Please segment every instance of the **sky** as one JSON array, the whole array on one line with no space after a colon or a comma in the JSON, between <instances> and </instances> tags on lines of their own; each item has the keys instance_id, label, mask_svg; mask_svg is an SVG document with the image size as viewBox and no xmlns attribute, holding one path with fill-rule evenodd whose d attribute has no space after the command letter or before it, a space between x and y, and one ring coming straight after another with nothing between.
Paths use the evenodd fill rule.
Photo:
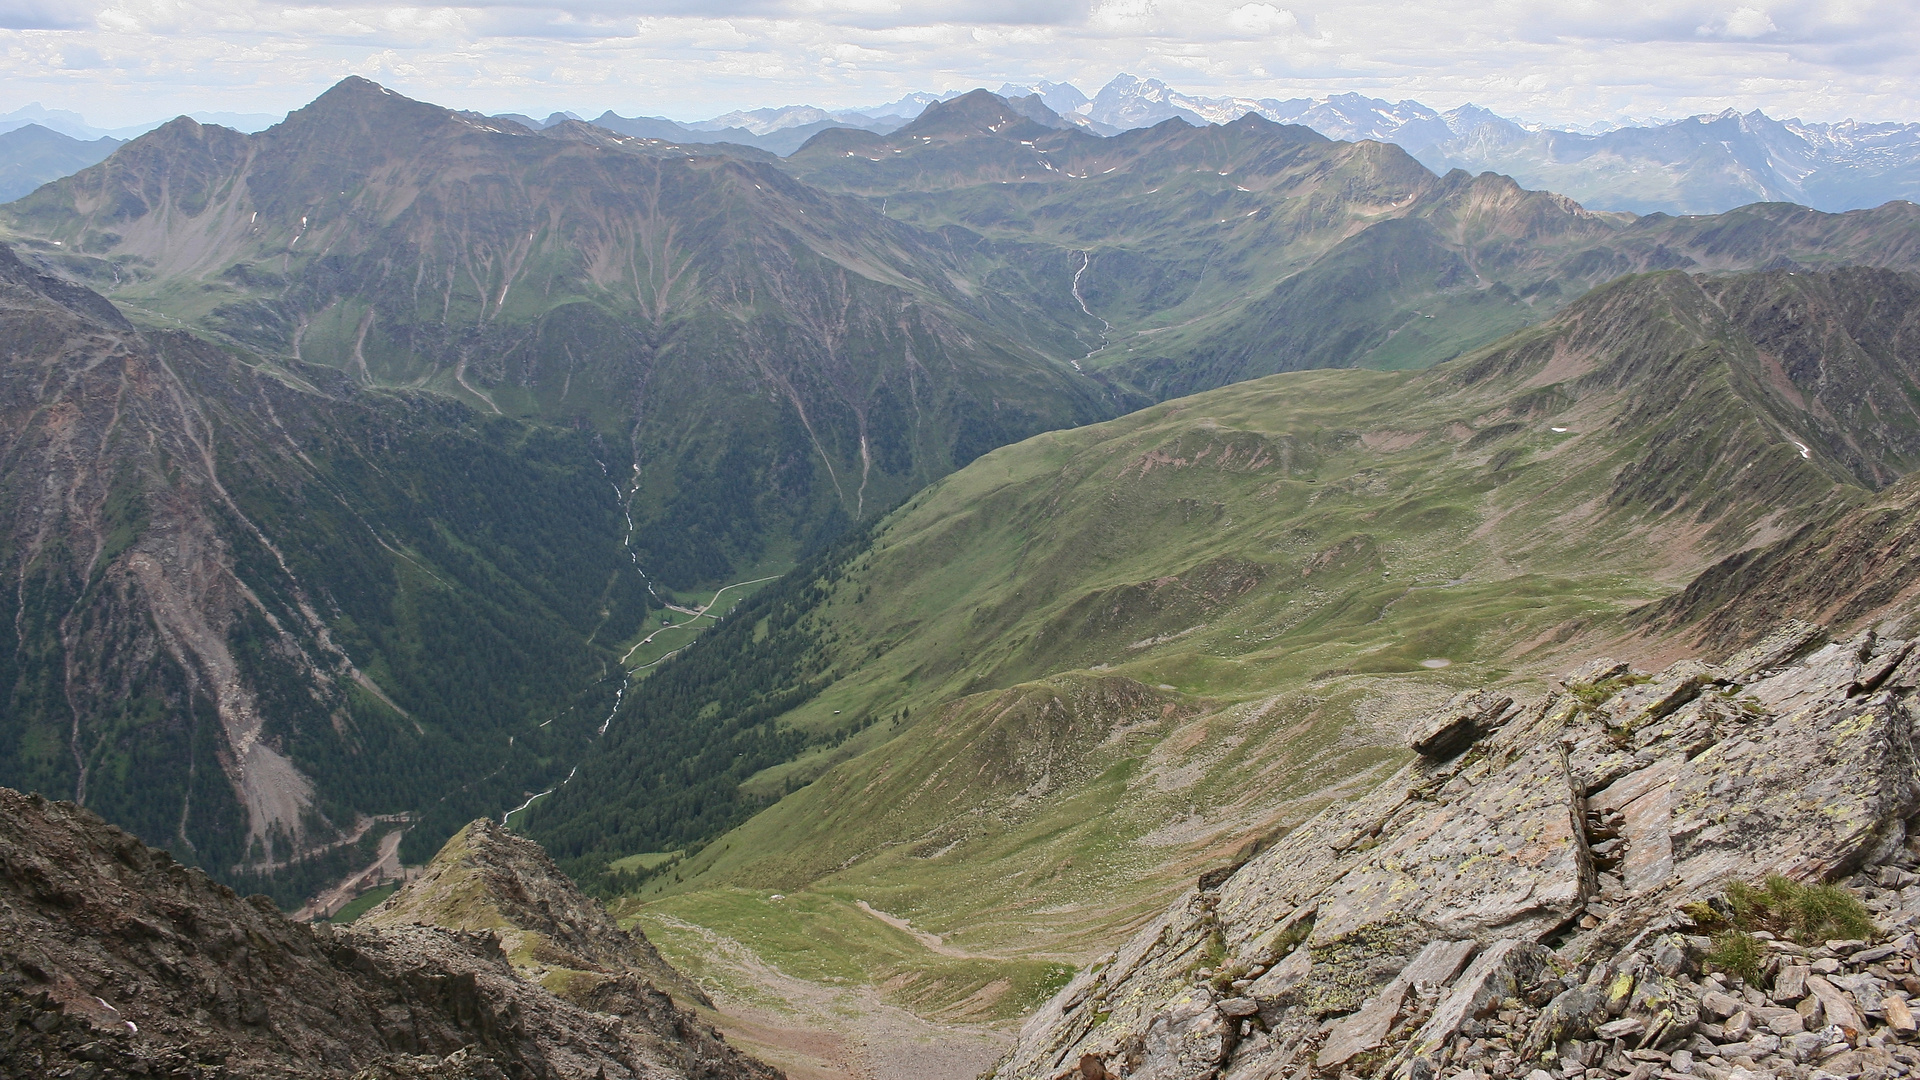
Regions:
<instances>
[{"instance_id":1,"label":"sky","mask_svg":"<svg viewBox=\"0 0 1920 1080\"><path fill-rule=\"evenodd\" d=\"M1565 124L1683 116L1731 107L1819 121L1846 119L1920 121L1920 0L1494 0L559 0L544 3L479 0L452 6L265 0L0 0L0 114L31 102L76 111L100 128L136 124L191 111L280 112L300 106L349 73L363 75L415 98L487 112L659 115L693 121L741 108L794 104L853 108L897 99L901 94L1049 80L1074 83L1090 95L1119 72L1160 79L1189 94L1287 98L1352 91L1446 108L1470 101L1518 119Z\"/></svg>"}]
</instances>

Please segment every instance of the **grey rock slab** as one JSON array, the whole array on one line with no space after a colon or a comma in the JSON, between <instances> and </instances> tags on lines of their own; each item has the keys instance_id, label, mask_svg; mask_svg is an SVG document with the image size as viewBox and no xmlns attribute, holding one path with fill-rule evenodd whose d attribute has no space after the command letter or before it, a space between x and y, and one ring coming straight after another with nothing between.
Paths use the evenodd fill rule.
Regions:
<instances>
[{"instance_id":1,"label":"grey rock slab","mask_svg":"<svg viewBox=\"0 0 1920 1080\"><path fill-rule=\"evenodd\" d=\"M1820 1003L1827 1021L1830 1025L1857 1032L1864 1031L1865 1022L1851 996L1823 976L1813 975L1807 979L1808 990Z\"/></svg>"},{"instance_id":2,"label":"grey rock slab","mask_svg":"<svg viewBox=\"0 0 1920 1080\"><path fill-rule=\"evenodd\" d=\"M1152 1018L1145 1030L1141 1064L1130 1075L1141 1080L1192 1080L1213 1074L1225 1060L1232 1047L1232 1027L1216 1006L1210 993L1203 987L1196 987L1169 1004Z\"/></svg>"},{"instance_id":3,"label":"grey rock slab","mask_svg":"<svg viewBox=\"0 0 1920 1080\"><path fill-rule=\"evenodd\" d=\"M1572 1039L1584 1038L1607 1025L1610 1017L1609 995L1604 985L1585 984L1568 989L1557 995L1541 1012L1528 1035L1527 1046L1535 1052L1541 1052ZM1636 1019L1626 1022L1644 1026Z\"/></svg>"},{"instance_id":4,"label":"grey rock slab","mask_svg":"<svg viewBox=\"0 0 1920 1080\"><path fill-rule=\"evenodd\" d=\"M1696 757L1673 783L1670 831L1676 875L1686 890L1705 893L1735 876L1753 880L1775 871L1800 880L1819 880L1904 838L1901 824L1920 804L1915 778L1912 718L1907 703L1885 694L1849 701L1825 702L1765 723L1755 723Z\"/></svg>"},{"instance_id":5,"label":"grey rock slab","mask_svg":"<svg viewBox=\"0 0 1920 1080\"><path fill-rule=\"evenodd\" d=\"M1399 1017L1407 993L1417 985L1440 986L1452 981L1476 947L1473 941L1432 941L1392 980L1357 1012L1334 1022L1315 1062L1319 1068L1328 1068L1343 1064L1359 1054L1382 1045L1393 1024Z\"/></svg>"},{"instance_id":6,"label":"grey rock slab","mask_svg":"<svg viewBox=\"0 0 1920 1080\"><path fill-rule=\"evenodd\" d=\"M1728 678L1737 683L1745 683L1761 675L1784 667L1829 641L1827 632L1822 626L1797 620L1791 620L1771 632L1759 641L1724 661L1720 666Z\"/></svg>"},{"instance_id":7,"label":"grey rock slab","mask_svg":"<svg viewBox=\"0 0 1920 1080\"><path fill-rule=\"evenodd\" d=\"M1411 749L1425 757L1441 760L1449 759L1465 751L1479 735L1492 726L1512 704L1512 697L1487 691L1470 691L1457 696L1444 707L1415 724L1409 735L1408 744Z\"/></svg>"},{"instance_id":8,"label":"grey rock slab","mask_svg":"<svg viewBox=\"0 0 1920 1080\"><path fill-rule=\"evenodd\" d=\"M1561 677L1562 684L1568 686L1593 683L1625 674L1630 670L1630 664L1606 657L1602 657L1589 661Z\"/></svg>"},{"instance_id":9,"label":"grey rock slab","mask_svg":"<svg viewBox=\"0 0 1920 1080\"><path fill-rule=\"evenodd\" d=\"M1812 970L1809 965L1783 964L1777 972L1773 989L1773 997L1776 1002L1797 1002L1806 995L1806 981Z\"/></svg>"},{"instance_id":10,"label":"grey rock slab","mask_svg":"<svg viewBox=\"0 0 1920 1080\"><path fill-rule=\"evenodd\" d=\"M1249 997L1236 997L1222 1000L1218 1006L1222 1014L1231 1019L1238 1019L1250 1017L1259 1014L1259 1005L1255 1000Z\"/></svg>"},{"instance_id":11,"label":"grey rock slab","mask_svg":"<svg viewBox=\"0 0 1920 1080\"><path fill-rule=\"evenodd\" d=\"M1859 673L1863 642L1857 639L1847 642L1836 642L1823 647L1806 658L1804 662L1747 686L1743 696L1750 696L1774 713L1786 713L1802 709L1821 700L1844 696L1848 688L1855 684Z\"/></svg>"},{"instance_id":12,"label":"grey rock slab","mask_svg":"<svg viewBox=\"0 0 1920 1080\"><path fill-rule=\"evenodd\" d=\"M1323 893L1311 941L1319 946L1368 927L1412 922L1431 929L1431 936L1484 939L1495 935L1526 936L1566 922L1581 902L1586 849L1563 751L1557 741L1529 747L1459 800L1421 804Z\"/></svg>"},{"instance_id":13,"label":"grey rock slab","mask_svg":"<svg viewBox=\"0 0 1920 1080\"><path fill-rule=\"evenodd\" d=\"M1306 979L1312 970L1312 955L1308 948L1297 948L1274 965L1246 988L1245 995L1259 1001L1273 1002L1284 1000L1292 990Z\"/></svg>"},{"instance_id":14,"label":"grey rock slab","mask_svg":"<svg viewBox=\"0 0 1920 1080\"><path fill-rule=\"evenodd\" d=\"M1604 812L1623 811L1624 807L1655 789L1668 786L1686 766L1686 757L1682 754L1671 754L1622 777L1603 788L1592 792L1587 796L1589 809Z\"/></svg>"},{"instance_id":15,"label":"grey rock slab","mask_svg":"<svg viewBox=\"0 0 1920 1080\"><path fill-rule=\"evenodd\" d=\"M1511 996L1536 973L1544 961L1545 951L1530 942L1502 938L1491 945L1478 956L1435 1006L1433 1013L1413 1039L1416 1054L1424 1055L1432 1052L1455 1034L1466 1020L1482 1015L1504 999Z\"/></svg>"},{"instance_id":16,"label":"grey rock slab","mask_svg":"<svg viewBox=\"0 0 1920 1080\"><path fill-rule=\"evenodd\" d=\"M1627 688L1605 703L1604 709L1617 726L1634 729L1667 716L1695 699L1712 679L1709 674L1702 672L1689 672L1681 675Z\"/></svg>"},{"instance_id":17,"label":"grey rock slab","mask_svg":"<svg viewBox=\"0 0 1920 1080\"><path fill-rule=\"evenodd\" d=\"M1667 885L1674 873L1672 840L1670 835L1673 782L1687 766L1685 757L1676 753L1618 781L1589 799L1589 805L1605 811L1618 811L1626 818L1622 831L1627 843L1627 852L1620 868L1627 888L1634 892L1643 892Z\"/></svg>"},{"instance_id":18,"label":"grey rock slab","mask_svg":"<svg viewBox=\"0 0 1920 1080\"><path fill-rule=\"evenodd\" d=\"M1717 1020L1724 1020L1745 1008L1744 1003L1731 995L1717 991L1710 991L1700 996L1700 1012Z\"/></svg>"},{"instance_id":19,"label":"grey rock slab","mask_svg":"<svg viewBox=\"0 0 1920 1080\"><path fill-rule=\"evenodd\" d=\"M1594 1032L1598 1037L1605 1040L1626 1039L1635 1037L1645 1032L1645 1022L1638 1018L1627 1017L1602 1023Z\"/></svg>"}]
</instances>

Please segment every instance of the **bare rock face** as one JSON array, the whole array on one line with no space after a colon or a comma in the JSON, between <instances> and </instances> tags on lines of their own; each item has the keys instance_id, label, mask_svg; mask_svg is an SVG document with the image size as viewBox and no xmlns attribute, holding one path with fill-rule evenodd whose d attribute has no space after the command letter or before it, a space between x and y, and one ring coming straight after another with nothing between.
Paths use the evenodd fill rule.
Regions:
<instances>
[{"instance_id":1,"label":"bare rock face","mask_svg":"<svg viewBox=\"0 0 1920 1080\"><path fill-rule=\"evenodd\" d=\"M630 980L621 1015L587 1011L518 976L492 934L413 925L344 930L289 922L263 897L245 899L76 806L0 789L0 1076L36 1077L357 1078L697 1078L701 1080L773 1080L781 1074L731 1049L716 1033L654 989Z\"/></svg>"},{"instance_id":2,"label":"bare rock face","mask_svg":"<svg viewBox=\"0 0 1920 1080\"><path fill-rule=\"evenodd\" d=\"M1920 951L1911 935L1881 947L1834 941L1805 969L1809 948L1771 940L1755 987L1701 964L1710 943L1682 908L1767 876L1855 883L1894 934L1920 923L1920 885L1907 828L1920 808L1912 698L1920 685L1920 653L1911 642L1865 636L1819 648L1818 629L1797 623L1718 667L1688 660L1654 676L1606 659L1586 665L1546 698L1518 706L1491 692L1459 697L1414 730L1419 757L1364 798L1329 808L1223 879L1206 879L1120 949L1084 971L1025 1025L999 1080L1046 1080L1092 1055L1112 1074L1170 1080L1320 1076L1487 1077L1659 1074L1727 1077L1730 1068L1803 1077L1827 1055L1849 1050L1888 1075L1920 1065L1890 1056L1914 1026L1908 992L1920 994Z\"/></svg>"},{"instance_id":3,"label":"bare rock face","mask_svg":"<svg viewBox=\"0 0 1920 1080\"><path fill-rule=\"evenodd\" d=\"M704 992L666 962L641 932L620 930L601 906L580 892L538 844L516 835L491 819L478 819L451 838L420 876L363 916L355 925L377 927L422 925L464 930L489 930L499 935L502 950L517 970L571 1002L606 1012L607 1001L632 996L632 988L606 985L637 980L684 1000L711 1006Z\"/></svg>"}]
</instances>

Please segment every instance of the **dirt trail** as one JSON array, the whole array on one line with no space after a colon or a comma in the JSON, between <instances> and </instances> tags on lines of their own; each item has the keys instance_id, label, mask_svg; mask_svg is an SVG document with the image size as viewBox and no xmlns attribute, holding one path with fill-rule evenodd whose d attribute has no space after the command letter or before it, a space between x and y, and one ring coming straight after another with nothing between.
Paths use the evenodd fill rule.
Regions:
<instances>
[{"instance_id":1,"label":"dirt trail","mask_svg":"<svg viewBox=\"0 0 1920 1080\"><path fill-rule=\"evenodd\" d=\"M704 940L710 969L699 981L717 1005L709 1017L735 1044L786 1071L795 1080L973 1080L990 1067L1011 1047L1011 1032L978 1025L932 1022L884 1001L869 987L826 986L786 975L771 966L737 940L682 920L665 917L661 920Z\"/></svg>"},{"instance_id":2,"label":"dirt trail","mask_svg":"<svg viewBox=\"0 0 1920 1080\"><path fill-rule=\"evenodd\" d=\"M696 608L690 608L668 603L664 605L667 609L691 616L692 620L686 623L664 625L639 641L622 657L622 664L637 650L650 642L661 633L677 629L684 629L692 625L692 621L702 617L711 617L706 614L717 604L720 596L729 590L774 579L780 575L775 575L731 584L717 591L707 604Z\"/></svg>"},{"instance_id":3,"label":"dirt trail","mask_svg":"<svg viewBox=\"0 0 1920 1080\"><path fill-rule=\"evenodd\" d=\"M933 952L950 958L1004 960L1005 957L965 951L945 944L942 938L930 932L913 927L909 921L874 908L865 899L854 902L857 908L888 925L911 935L923 946Z\"/></svg>"}]
</instances>

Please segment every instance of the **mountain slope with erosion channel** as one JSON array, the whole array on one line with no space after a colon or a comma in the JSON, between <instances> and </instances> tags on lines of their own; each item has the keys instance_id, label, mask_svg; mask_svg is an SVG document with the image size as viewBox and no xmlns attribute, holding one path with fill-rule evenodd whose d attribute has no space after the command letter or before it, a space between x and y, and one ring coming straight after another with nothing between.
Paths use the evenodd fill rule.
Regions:
<instances>
[{"instance_id":1,"label":"mountain slope with erosion channel","mask_svg":"<svg viewBox=\"0 0 1920 1080\"><path fill-rule=\"evenodd\" d=\"M326 878L367 860L383 834L410 821L409 862L477 813L496 813L530 786L562 777L603 721L621 682L614 646L644 621L651 601L624 548L622 508L597 459L606 451L597 435L488 417L438 395L366 391L322 366L270 366L178 332L138 332L100 296L41 272L0 247L0 431L0 537L0 779L72 798L228 881L269 890L290 906Z\"/></svg>"}]
</instances>

